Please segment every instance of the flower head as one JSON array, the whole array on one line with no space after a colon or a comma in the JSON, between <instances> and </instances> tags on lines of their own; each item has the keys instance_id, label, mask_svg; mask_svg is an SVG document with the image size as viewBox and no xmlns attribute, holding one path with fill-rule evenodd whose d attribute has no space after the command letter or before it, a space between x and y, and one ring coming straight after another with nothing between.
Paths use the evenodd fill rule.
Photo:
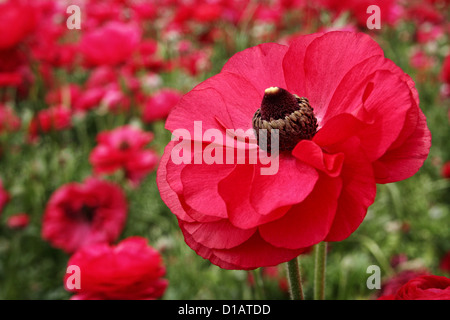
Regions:
<instances>
[{"instance_id":1,"label":"flower head","mask_svg":"<svg viewBox=\"0 0 450 320\"><path fill-rule=\"evenodd\" d=\"M162 296L168 284L167 280L162 278L165 274L165 269L159 252L149 246L146 239L135 236L127 238L116 245L109 245L105 243L92 244L84 247L79 250L70 258L68 265L74 265L79 267L80 273L80 289L72 289L77 294L71 299L86 300L128 299L133 300L156 299ZM68 279L66 274L66 283Z\"/></svg>"},{"instance_id":2,"label":"flower head","mask_svg":"<svg viewBox=\"0 0 450 320\"><path fill-rule=\"evenodd\" d=\"M298 37L287 46L273 43L266 43L245 50L233 56L218 74L200 84L184 96L168 117L165 127L173 133L173 140L167 145L158 170L157 182L163 200L177 217L187 244L201 256L222 268L233 269L248 269L279 264L294 258L311 246L322 241L342 241L353 233L363 221L369 207L375 199L376 183L389 183L409 178L419 170L428 154L431 140L425 117L419 107L419 98L412 79L384 55L378 44L366 34L336 31ZM270 157L264 157L263 146L271 141ZM272 141L268 136L279 138Z\"/></svg>"},{"instance_id":3,"label":"flower head","mask_svg":"<svg viewBox=\"0 0 450 320\"><path fill-rule=\"evenodd\" d=\"M70 253L87 244L102 242L112 242L116 240L120 234L124 226L127 213L127 204L125 196L122 190L117 186L109 182L91 178L82 183L69 183L62 186L53 193L47 204L43 218L42 231L42 237L54 246Z\"/></svg>"},{"instance_id":4,"label":"flower head","mask_svg":"<svg viewBox=\"0 0 450 320\"><path fill-rule=\"evenodd\" d=\"M127 125L108 131L102 132L97 136L98 145L92 151L89 159L94 168L95 173L100 174L109 174L121 169L124 170L126 177L132 182L137 184L149 173L153 171L156 167L159 159L155 151L146 147L150 143L154 135L150 132L146 132L139 129Z\"/></svg>"},{"instance_id":5,"label":"flower head","mask_svg":"<svg viewBox=\"0 0 450 320\"><path fill-rule=\"evenodd\" d=\"M10 196L9 192L6 191L3 187L2 181L0 179L0 213L1 213L3 209L10 200Z\"/></svg>"},{"instance_id":6,"label":"flower head","mask_svg":"<svg viewBox=\"0 0 450 320\"><path fill-rule=\"evenodd\" d=\"M450 300L450 279L446 277L442 276L430 275L424 275L416 277L410 280L405 284L399 288L395 294L382 296L377 300Z\"/></svg>"}]
</instances>

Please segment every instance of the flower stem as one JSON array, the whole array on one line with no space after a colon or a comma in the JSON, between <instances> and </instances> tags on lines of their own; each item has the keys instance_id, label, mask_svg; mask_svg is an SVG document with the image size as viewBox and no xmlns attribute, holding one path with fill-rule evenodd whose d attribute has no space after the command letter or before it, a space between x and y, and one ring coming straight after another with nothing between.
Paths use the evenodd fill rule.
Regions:
<instances>
[{"instance_id":1,"label":"flower stem","mask_svg":"<svg viewBox=\"0 0 450 320\"><path fill-rule=\"evenodd\" d=\"M325 300L325 279L326 269L327 247L327 243L323 241L319 243L315 246L315 262L314 285L314 300Z\"/></svg>"},{"instance_id":2,"label":"flower stem","mask_svg":"<svg viewBox=\"0 0 450 320\"><path fill-rule=\"evenodd\" d=\"M297 257L287 262L287 269L289 282L290 294L291 300L304 300L303 288L302 287L302 281L298 259Z\"/></svg>"}]
</instances>

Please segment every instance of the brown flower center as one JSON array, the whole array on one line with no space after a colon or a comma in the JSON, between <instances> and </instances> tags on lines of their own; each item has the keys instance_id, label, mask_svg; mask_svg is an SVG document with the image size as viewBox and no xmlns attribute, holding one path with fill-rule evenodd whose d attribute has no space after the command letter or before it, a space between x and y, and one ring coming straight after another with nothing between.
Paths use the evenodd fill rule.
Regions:
<instances>
[{"instance_id":1,"label":"brown flower center","mask_svg":"<svg viewBox=\"0 0 450 320\"><path fill-rule=\"evenodd\" d=\"M269 152L271 152L271 142L272 130L277 129L279 137L279 151L289 151L293 149L299 141L312 139L317 131L318 124L313 112L313 108L311 107L307 98L297 96L290 93L285 89L277 87L271 87L266 89L260 108L255 113L252 120L253 125L259 146ZM267 144L260 142L260 132L261 128L267 130Z\"/></svg>"}]
</instances>

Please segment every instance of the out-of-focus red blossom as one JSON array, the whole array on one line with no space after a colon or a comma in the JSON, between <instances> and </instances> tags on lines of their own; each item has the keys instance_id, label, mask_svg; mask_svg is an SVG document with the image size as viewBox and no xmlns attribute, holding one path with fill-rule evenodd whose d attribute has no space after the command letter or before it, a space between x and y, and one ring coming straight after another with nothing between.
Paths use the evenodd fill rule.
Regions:
<instances>
[{"instance_id":1,"label":"out-of-focus red blossom","mask_svg":"<svg viewBox=\"0 0 450 320\"><path fill-rule=\"evenodd\" d=\"M71 127L72 123L72 115L71 110L62 105L57 105L44 110L40 110L30 123L28 128L29 138L31 142L35 142L40 133L47 133L51 131L57 131L67 129Z\"/></svg>"},{"instance_id":2,"label":"out-of-focus red blossom","mask_svg":"<svg viewBox=\"0 0 450 320\"><path fill-rule=\"evenodd\" d=\"M10 194L3 188L3 184L1 180L0 181L0 215L3 210L3 209L10 200Z\"/></svg>"},{"instance_id":3,"label":"out-of-focus red blossom","mask_svg":"<svg viewBox=\"0 0 450 320\"><path fill-rule=\"evenodd\" d=\"M13 49L0 50L0 87L7 86L20 87L32 82L32 75L26 58L23 52L16 48L11 48Z\"/></svg>"},{"instance_id":4,"label":"out-of-focus red blossom","mask_svg":"<svg viewBox=\"0 0 450 320\"><path fill-rule=\"evenodd\" d=\"M29 215L26 213L18 213L13 215L9 216L6 222L7 226L11 229L23 229L27 227L29 223L30 219Z\"/></svg>"},{"instance_id":5,"label":"out-of-focus red blossom","mask_svg":"<svg viewBox=\"0 0 450 320\"><path fill-rule=\"evenodd\" d=\"M15 114L13 109L11 107L1 104L0 105L0 133L5 132L16 131L20 128L21 124L21 121L19 117Z\"/></svg>"},{"instance_id":6,"label":"out-of-focus red blossom","mask_svg":"<svg viewBox=\"0 0 450 320\"><path fill-rule=\"evenodd\" d=\"M135 25L118 22L110 22L99 28L94 29L83 35L80 44L80 50L84 59L84 63L88 66L110 65L111 66L123 63L129 58L137 47L141 39L141 30Z\"/></svg>"},{"instance_id":7,"label":"out-of-focus red blossom","mask_svg":"<svg viewBox=\"0 0 450 320\"><path fill-rule=\"evenodd\" d=\"M37 21L37 13L32 6L21 4L21 1L13 0L0 3L0 30L2 30L0 37L0 50L8 49L17 45L22 41L34 30Z\"/></svg>"},{"instance_id":8,"label":"out-of-focus red blossom","mask_svg":"<svg viewBox=\"0 0 450 320\"><path fill-rule=\"evenodd\" d=\"M219 74L203 82L184 96L167 118L166 128L178 137L167 145L158 170L157 181L162 199L177 217L186 242L198 254L224 269L250 269L274 265L291 260L311 246L322 241L341 241L351 235L364 220L368 208L375 199L376 183L388 183L403 180L415 174L423 164L429 153L431 138L413 80L389 59L385 58L382 49L367 34L335 31L299 37L288 46L272 43L263 44L244 50L230 58ZM244 150L260 150L254 133L247 139L237 132L252 132L252 118L262 103L266 89L271 87L286 88L274 91L291 98L280 103L285 107L286 101L297 101L293 94L308 98L319 127L312 139L295 140L296 146L279 153L276 175L261 175L262 163L238 163L238 155ZM199 159L214 138L215 154L223 155L222 163L200 164L192 159ZM203 135L209 128L221 133L222 139L215 137ZM181 148L184 158L181 163L173 161L172 153L177 155ZM237 145L229 130L234 130L240 141ZM184 154L186 145L199 152ZM233 162L228 158L230 146L234 151ZM203 148L199 151L196 142L203 142ZM196 121L202 121L201 129Z\"/></svg>"},{"instance_id":9,"label":"out-of-focus red blossom","mask_svg":"<svg viewBox=\"0 0 450 320\"><path fill-rule=\"evenodd\" d=\"M381 285L381 289L377 293L378 297L386 296L390 296L396 293L398 289L410 280L423 275L429 275L429 272L426 270L404 270L400 271L393 276L383 281Z\"/></svg>"},{"instance_id":10,"label":"out-of-focus red blossom","mask_svg":"<svg viewBox=\"0 0 450 320\"><path fill-rule=\"evenodd\" d=\"M424 23L441 24L445 19L444 15L440 12L438 8L429 1L416 0L414 1L408 1L408 5L406 7L405 17L409 20L413 20L420 25Z\"/></svg>"},{"instance_id":11,"label":"out-of-focus red blossom","mask_svg":"<svg viewBox=\"0 0 450 320\"><path fill-rule=\"evenodd\" d=\"M109 66L99 66L94 69L90 75L84 86L75 92L74 99L71 103L74 111L78 113L84 113L90 110L103 106L109 111L116 112L120 112L128 110L131 102L129 97L125 90L138 95L138 90L140 85L137 79L127 71L123 70L117 70Z\"/></svg>"},{"instance_id":12,"label":"out-of-focus red blossom","mask_svg":"<svg viewBox=\"0 0 450 320\"><path fill-rule=\"evenodd\" d=\"M381 296L378 300L450 300L450 279L444 276L428 275L421 275L410 280L403 285L393 294Z\"/></svg>"},{"instance_id":13,"label":"out-of-focus red blossom","mask_svg":"<svg viewBox=\"0 0 450 320\"><path fill-rule=\"evenodd\" d=\"M127 60L127 65L132 68L133 71L137 72L142 69L149 71L157 72L163 70L165 66L165 63L162 58L157 55L158 44L155 40L151 39L145 39L139 43L139 45L134 54L128 62Z\"/></svg>"},{"instance_id":14,"label":"out-of-focus red blossom","mask_svg":"<svg viewBox=\"0 0 450 320\"><path fill-rule=\"evenodd\" d=\"M450 161L448 161L442 166L441 173L443 178L450 179Z\"/></svg>"},{"instance_id":15,"label":"out-of-focus red blossom","mask_svg":"<svg viewBox=\"0 0 450 320\"><path fill-rule=\"evenodd\" d=\"M126 125L112 130L99 133L97 139L98 145L92 151L90 155L89 160L93 167L96 174L110 174L118 170L123 170L127 178L134 184L139 184L142 179L156 168L159 158L155 151L146 147L153 140L153 133L144 131L129 125Z\"/></svg>"},{"instance_id":16,"label":"out-of-focus red blossom","mask_svg":"<svg viewBox=\"0 0 450 320\"><path fill-rule=\"evenodd\" d=\"M82 94L82 90L80 86L76 84L70 84L64 85L60 87L50 89L46 95L45 100L48 105L65 105L73 107Z\"/></svg>"},{"instance_id":17,"label":"out-of-focus red blossom","mask_svg":"<svg viewBox=\"0 0 450 320\"><path fill-rule=\"evenodd\" d=\"M440 262L439 267L442 271L449 273L450 273L450 251L443 256Z\"/></svg>"},{"instance_id":18,"label":"out-of-focus red blossom","mask_svg":"<svg viewBox=\"0 0 450 320\"><path fill-rule=\"evenodd\" d=\"M425 24L420 25L417 30L416 35L417 42L421 44L425 44L430 42L435 41L445 35L444 27L440 25L435 25L427 23L423 23Z\"/></svg>"},{"instance_id":19,"label":"out-of-focus red blossom","mask_svg":"<svg viewBox=\"0 0 450 320\"><path fill-rule=\"evenodd\" d=\"M166 88L160 90L152 95L145 104L143 112L143 120L148 123L158 120L165 119L176 104L178 103L182 96L182 93L175 89Z\"/></svg>"},{"instance_id":20,"label":"out-of-focus red blossom","mask_svg":"<svg viewBox=\"0 0 450 320\"><path fill-rule=\"evenodd\" d=\"M269 267L264 267L263 266L261 276L262 274L263 279L267 279L269 281L274 281L278 282L279 289L282 291L287 293L289 290L289 285L287 281L287 278L282 274L281 273L279 269L279 266L271 266ZM249 283L250 287L255 285L255 280L253 274L249 272L247 275L247 279Z\"/></svg>"},{"instance_id":21,"label":"out-of-focus red blossom","mask_svg":"<svg viewBox=\"0 0 450 320\"><path fill-rule=\"evenodd\" d=\"M120 187L112 183L93 178L89 178L83 183L69 183L62 186L53 193L46 206L42 224L42 237L55 247L70 253L74 252L81 247L92 243L105 242L111 243L117 239L123 229L127 214L127 204L125 196Z\"/></svg>"},{"instance_id":22,"label":"out-of-focus red blossom","mask_svg":"<svg viewBox=\"0 0 450 320\"><path fill-rule=\"evenodd\" d=\"M357 20L358 25L365 28L366 26L369 15L367 12L368 7L375 4L379 7L382 16L383 22L394 26L398 21L402 14L402 9L397 0L380 0L375 2L371 0L320 0L323 6L334 13L336 17L345 12L350 12L352 16Z\"/></svg>"},{"instance_id":23,"label":"out-of-focus red blossom","mask_svg":"<svg viewBox=\"0 0 450 320\"><path fill-rule=\"evenodd\" d=\"M210 58L210 53L205 50L193 50L193 51L179 57L177 62L177 65L189 73L190 75L195 76L210 69L211 65Z\"/></svg>"},{"instance_id":24,"label":"out-of-focus red blossom","mask_svg":"<svg viewBox=\"0 0 450 320\"><path fill-rule=\"evenodd\" d=\"M408 261L408 257L404 254L400 254L392 256L390 260L390 264L393 268L397 268L398 267L402 264Z\"/></svg>"},{"instance_id":25,"label":"out-of-focus red blossom","mask_svg":"<svg viewBox=\"0 0 450 320\"><path fill-rule=\"evenodd\" d=\"M164 293L168 284L167 280L163 278L165 271L162 259L158 251L149 246L145 238L134 236L122 240L119 244L111 246L103 243L86 246L77 251L68 261L68 266L75 265L79 267L80 273L80 289L69 290L66 285L66 290L76 293L71 299L76 300L151 300L160 298ZM65 277L65 285L68 282L69 273Z\"/></svg>"},{"instance_id":26,"label":"out-of-focus red blossom","mask_svg":"<svg viewBox=\"0 0 450 320\"><path fill-rule=\"evenodd\" d=\"M450 54L448 54L445 58L443 63L440 76L442 81L446 84L450 86Z\"/></svg>"},{"instance_id":27,"label":"out-of-focus red blossom","mask_svg":"<svg viewBox=\"0 0 450 320\"><path fill-rule=\"evenodd\" d=\"M419 71L425 72L431 69L435 63L435 62L432 57L430 57L427 53L422 50L418 50L411 56L410 60L410 64Z\"/></svg>"}]
</instances>

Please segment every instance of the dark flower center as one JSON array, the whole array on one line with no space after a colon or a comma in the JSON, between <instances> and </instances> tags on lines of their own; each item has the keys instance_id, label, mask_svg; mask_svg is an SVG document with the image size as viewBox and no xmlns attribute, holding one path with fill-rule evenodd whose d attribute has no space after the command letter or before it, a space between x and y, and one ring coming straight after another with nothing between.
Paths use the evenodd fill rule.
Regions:
<instances>
[{"instance_id":1,"label":"dark flower center","mask_svg":"<svg viewBox=\"0 0 450 320\"><path fill-rule=\"evenodd\" d=\"M118 147L120 151L121 150L124 151L129 149L130 147L130 145L128 141L122 140L124 141L121 141Z\"/></svg>"},{"instance_id":2,"label":"dark flower center","mask_svg":"<svg viewBox=\"0 0 450 320\"><path fill-rule=\"evenodd\" d=\"M277 129L279 136L279 151L289 151L293 149L300 140L311 140L317 131L318 124L313 112L313 108L311 107L307 98L297 96L290 93L285 89L277 87L271 87L266 89L260 108L255 113L252 120L253 125L259 146L269 152L271 152L271 142L272 130ZM260 132L261 128L267 130L267 143L260 143Z\"/></svg>"},{"instance_id":3,"label":"dark flower center","mask_svg":"<svg viewBox=\"0 0 450 320\"><path fill-rule=\"evenodd\" d=\"M84 204L83 205L80 209L76 210L72 208L66 208L65 212L67 216L71 219L78 221L82 221L91 222L94 220L96 209L95 207L88 206Z\"/></svg>"}]
</instances>

